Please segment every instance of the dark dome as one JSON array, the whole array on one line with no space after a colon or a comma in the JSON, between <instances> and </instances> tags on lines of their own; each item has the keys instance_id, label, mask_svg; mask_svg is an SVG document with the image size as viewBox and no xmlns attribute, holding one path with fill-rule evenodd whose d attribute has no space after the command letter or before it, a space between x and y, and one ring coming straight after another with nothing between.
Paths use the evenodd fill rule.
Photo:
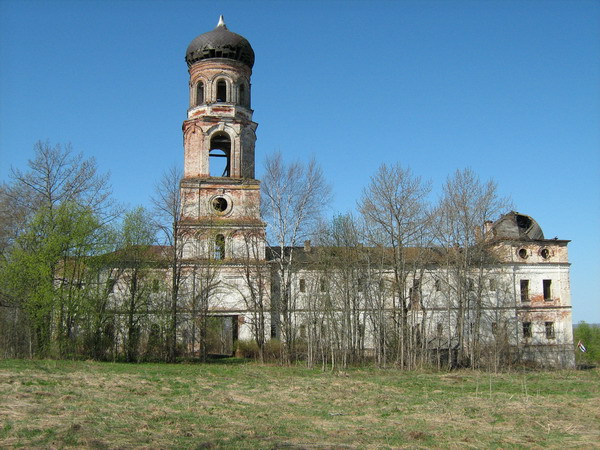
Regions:
<instances>
[{"instance_id":1,"label":"dark dome","mask_svg":"<svg viewBox=\"0 0 600 450\"><path fill-rule=\"evenodd\" d=\"M189 67L196 62L206 59L219 58L224 58L236 60L241 62L252 68L253 66L255 57L254 52L248 40L241 36L228 30L221 16L218 24L216 28L195 38L190 44L187 49L186 56L186 61Z\"/></svg>"},{"instance_id":2,"label":"dark dome","mask_svg":"<svg viewBox=\"0 0 600 450\"><path fill-rule=\"evenodd\" d=\"M542 230L538 223L531 217L517 212L512 211L509 213L504 215L497 221L493 224L493 228L495 237L502 239L529 240L544 240L544 235Z\"/></svg>"}]
</instances>

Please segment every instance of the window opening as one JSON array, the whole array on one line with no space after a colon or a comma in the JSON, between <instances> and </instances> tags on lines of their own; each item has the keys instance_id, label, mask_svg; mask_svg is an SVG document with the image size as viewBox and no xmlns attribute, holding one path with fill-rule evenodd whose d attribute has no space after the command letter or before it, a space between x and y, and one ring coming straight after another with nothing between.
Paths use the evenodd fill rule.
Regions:
<instances>
[{"instance_id":1,"label":"window opening","mask_svg":"<svg viewBox=\"0 0 600 450\"><path fill-rule=\"evenodd\" d=\"M490 279L489 282L490 287L490 291L496 291L497 289L497 284L495 279Z\"/></svg>"},{"instance_id":2,"label":"window opening","mask_svg":"<svg viewBox=\"0 0 600 450\"><path fill-rule=\"evenodd\" d=\"M520 280L520 287L521 301L524 302L528 302L529 300L529 280Z\"/></svg>"},{"instance_id":3,"label":"window opening","mask_svg":"<svg viewBox=\"0 0 600 450\"><path fill-rule=\"evenodd\" d=\"M437 292L441 291L441 280L437 279L435 281L435 291Z\"/></svg>"},{"instance_id":4,"label":"window opening","mask_svg":"<svg viewBox=\"0 0 600 450\"><path fill-rule=\"evenodd\" d=\"M541 255L543 259L548 259L550 256L550 252L547 248L541 250Z\"/></svg>"},{"instance_id":5,"label":"window opening","mask_svg":"<svg viewBox=\"0 0 600 450\"><path fill-rule=\"evenodd\" d=\"M200 105L204 103L204 85L202 82L198 82L197 86L196 87L196 105Z\"/></svg>"},{"instance_id":6,"label":"window opening","mask_svg":"<svg viewBox=\"0 0 600 450\"><path fill-rule=\"evenodd\" d=\"M216 134L211 140L209 155L209 162L210 176L215 177L230 177L230 165L231 143L229 136L225 134Z\"/></svg>"},{"instance_id":7,"label":"window opening","mask_svg":"<svg viewBox=\"0 0 600 450\"><path fill-rule=\"evenodd\" d=\"M217 83L217 102L227 102L227 86L225 81L220 79Z\"/></svg>"},{"instance_id":8,"label":"window opening","mask_svg":"<svg viewBox=\"0 0 600 450\"><path fill-rule=\"evenodd\" d=\"M246 89L244 84L241 84L239 87L239 103L241 106L248 107L247 97L246 93Z\"/></svg>"},{"instance_id":9,"label":"window opening","mask_svg":"<svg viewBox=\"0 0 600 450\"><path fill-rule=\"evenodd\" d=\"M474 291L475 287L474 286L474 280L469 278L467 281L468 292L469 291Z\"/></svg>"},{"instance_id":10,"label":"window opening","mask_svg":"<svg viewBox=\"0 0 600 450\"><path fill-rule=\"evenodd\" d=\"M545 322L545 330L546 338L549 339L554 339L555 337L554 322Z\"/></svg>"},{"instance_id":11,"label":"window opening","mask_svg":"<svg viewBox=\"0 0 600 450\"><path fill-rule=\"evenodd\" d=\"M218 212L223 212L227 209L228 203L226 199L222 197L218 197L213 200L213 208Z\"/></svg>"},{"instance_id":12,"label":"window opening","mask_svg":"<svg viewBox=\"0 0 600 450\"><path fill-rule=\"evenodd\" d=\"M152 282L152 292L154 293L158 293L160 289L160 283L158 279L153 279Z\"/></svg>"},{"instance_id":13,"label":"window opening","mask_svg":"<svg viewBox=\"0 0 600 450\"><path fill-rule=\"evenodd\" d=\"M306 325L305 324L301 324L299 328L299 334L301 339L306 339L307 335L306 329Z\"/></svg>"},{"instance_id":14,"label":"window opening","mask_svg":"<svg viewBox=\"0 0 600 450\"><path fill-rule=\"evenodd\" d=\"M225 257L225 239L224 235L220 234L218 234L215 239L215 256L214 254L215 259L220 260L224 259Z\"/></svg>"},{"instance_id":15,"label":"window opening","mask_svg":"<svg viewBox=\"0 0 600 450\"><path fill-rule=\"evenodd\" d=\"M491 331L494 336L497 334L497 324L496 322L492 322L491 327Z\"/></svg>"},{"instance_id":16,"label":"window opening","mask_svg":"<svg viewBox=\"0 0 600 450\"><path fill-rule=\"evenodd\" d=\"M322 292L326 292L327 288L327 282L325 278L321 278L320 281L320 291Z\"/></svg>"},{"instance_id":17,"label":"window opening","mask_svg":"<svg viewBox=\"0 0 600 450\"><path fill-rule=\"evenodd\" d=\"M436 329L438 337L442 336L443 332L443 323L439 322L438 324L437 322L437 327Z\"/></svg>"},{"instance_id":18,"label":"window opening","mask_svg":"<svg viewBox=\"0 0 600 450\"><path fill-rule=\"evenodd\" d=\"M545 279L547 280L543 280L543 290L544 300L547 301L552 301L552 292L551 285L552 281Z\"/></svg>"},{"instance_id":19,"label":"window opening","mask_svg":"<svg viewBox=\"0 0 600 450\"><path fill-rule=\"evenodd\" d=\"M527 259L528 255L528 253L526 249L524 248L522 248L518 250L518 254L520 258L525 259Z\"/></svg>"},{"instance_id":20,"label":"window opening","mask_svg":"<svg viewBox=\"0 0 600 450\"><path fill-rule=\"evenodd\" d=\"M306 283L305 279L300 279L299 282L299 288L300 292L306 292Z\"/></svg>"},{"instance_id":21,"label":"window opening","mask_svg":"<svg viewBox=\"0 0 600 450\"><path fill-rule=\"evenodd\" d=\"M523 322L522 327L523 325L523 337L526 338L531 338L532 336L531 322Z\"/></svg>"}]
</instances>

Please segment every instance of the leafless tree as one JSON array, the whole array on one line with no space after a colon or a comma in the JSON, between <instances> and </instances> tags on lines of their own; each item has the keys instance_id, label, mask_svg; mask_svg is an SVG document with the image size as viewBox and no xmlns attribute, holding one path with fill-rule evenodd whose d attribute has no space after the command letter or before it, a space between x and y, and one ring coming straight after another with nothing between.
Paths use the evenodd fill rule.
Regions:
<instances>
[{"instance_id":1,"label":"leafless tree","mask_svg":"<svg viewBox=\"0 0 600 450\"><path fill-rule=\"evenodd\" d=\"M5 186L5 194L20 206L31 212L37 211L40 207L44 207L51 211L58 205L67 202L71 202L90 210L97 216L112 220L119 211L114 210L115 205L111 198L111 190L108 180L108 174L100 174L93 158L84 159L82 152L75 154L70 144L64 145L38 141L34 146L35 157L28 162L29 171L23 171L17 168L13 168L10 175L11 183Z\"/></svg>"},{"instance_id":2,"label":"leafless tree","mask_svg":"<svg viewBox=\"0 0 600 450\"><path fill-rule=\"evenodd\" d=\"M289 362L294 347L295 335L293 316L296 304L291 291L293 276L296 268L295 249L298 245L310 236L322 212L320 205L328 203L330 190L324 179L322 171L313 159L307 165L297 162L286 164L281 154L277 153L266 161L265 172L262 183L262 213L268 224L269 241L271 245L271 250L277 265L277 284L279 295L276 304L272 305L277 312L283 344L284 361Z\"/></svg>"},{"instance_id":3,"label":"leafless tree","mask_svg":"<svg viewBox=\"0 0 600 450\"><path fill-rule=\"evenodd\" d=\"M178 317L179 306L178 301L180 289L184 278L184 265L183 254L186 238L182 225L184 206L184 200L181 195L180 182L183 173L180 169L173 167L164 173L155 188L155 193L152 199L155 215L155 221L163 240L163 251L169 266L170 284L170 317L167 338L167 358L170 363L176 360Z\"/></svg>"},{"instance_id":4,"label":"leafless tree","mask_svg":"<svg viewBox=\"0 0 600 450\"><path fill-rule=\"evenodd\" d=\"M254 232L243 232L244 243L241 255L238 255L239 269L243 282L238 290L250 315L250 327L259 352L259 360L263 363L266 338L267 315L270 305L270 281L271 271L265 259L265 238L263 230L258 230Z\"/></svg>"},{"instance_id":5,"label":"leafless tree","mask_svg":"<svg viewBox=\"0 0 600 450\"><path fill-rule=\"evenodd\" d=\"M393 276L392 289L392 315L397 342L396 362L402 367L410 368L412 363L410 358L412 329L409 325L409 310L411 306L409 276L415 277L415 272L421 265L421 258L409 257L409 248L423 248L427 246L429 219L427 196L430 190L429 183L425 183L410 170L402 167L398 164L391 166L383 164L371 178L370 184L363 192L359 207L366 223L370 225L375 233L370 236L377 238L383 237L383 242L371 242L390 248L390 264Z\"/></svg>"},{"instance_id":6,"label":"leafless tree","mask_svg":"<svg viewBox=\"0 0 600 450\"><path fill-rule=\"evenodd\" d=\"M498 217L504 211L509 208L509 200L499 196L496 183L492 181L482 183L479 178L470 168L457 170L453 176L448 178L443 188L443 194L435 214L436 239L445 252L447 276L445 280L449 302L455 301L456 319L456 336L458 343L458 364L465 365L470 360L474 365L478 359L484 285L486 278L486 269L495 260L492 250L493 240L487 234L487 224ZM467 345L467 337L470 337L470 345Z\"/></svg>"}]
</instances>

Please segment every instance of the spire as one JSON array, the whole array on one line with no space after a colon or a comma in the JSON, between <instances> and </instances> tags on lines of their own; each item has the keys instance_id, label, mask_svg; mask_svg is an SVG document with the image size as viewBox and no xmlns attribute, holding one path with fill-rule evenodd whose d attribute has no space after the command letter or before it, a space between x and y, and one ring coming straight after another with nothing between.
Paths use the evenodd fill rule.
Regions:
<instances>
[{"instance_id":1,"label":"spire","mask_svg":"<svg viewBox=\"0 0 600 450\"><path fill-rule=\"evenodd\" d=\"M220 27L225 27L223 28L227 29L226 25L224 21L223 15L220 15L218 25L217 23L217 28Z\"/></svg>"}]
</instances>

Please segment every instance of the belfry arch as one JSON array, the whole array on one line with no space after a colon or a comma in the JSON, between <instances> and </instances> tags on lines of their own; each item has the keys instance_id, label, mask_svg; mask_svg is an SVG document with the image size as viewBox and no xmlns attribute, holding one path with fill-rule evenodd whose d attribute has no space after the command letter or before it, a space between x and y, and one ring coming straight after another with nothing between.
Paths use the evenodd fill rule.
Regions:
<instances>
[{"instance_id":1,"label":"belfry arch","mask_svg":"<svg viewBox=\"0 0 600 450\"><path fill-rule=\"evenodd\" d=\"M212 136L210 140L209 157L209 173L211 177L231 177L231 140L228 134L224 132L218 132Z\"/></svg>"}]
</instances>

